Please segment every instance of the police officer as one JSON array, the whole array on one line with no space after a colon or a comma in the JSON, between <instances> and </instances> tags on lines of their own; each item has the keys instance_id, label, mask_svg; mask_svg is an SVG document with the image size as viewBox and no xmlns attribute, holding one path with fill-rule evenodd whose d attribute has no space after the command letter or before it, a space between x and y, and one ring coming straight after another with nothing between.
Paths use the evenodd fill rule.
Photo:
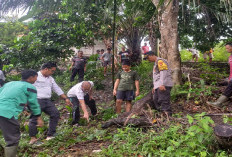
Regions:
<instances>
[{"instance_id":1,"label":"police officer","mask_svg":"<svg viewBox=\"0 0 232 157\"><path fill-rule=\"evenodd\" d=\"M171 115L172 111L171 109L170 98L170 94L173 84L171 74L171 70L168 63L165 59L157 57L155 52L150 51L146 53L144 59L146 59L150 61L151 62L156 62L154 63L153 74L153 82L154 88L153 86L152 92L154 95L154 107L158 110L163 112L167 115Z\"/></svg>"},{"instance_id":2,"label":"police officer","mask_svg":"<svg viewBox=\"0 0 232 157\"><path fill-rule=\"evenodd\" d=\"M79 78L78 79L79 82L82 82L84 79L84 73L86 70L86 60L83 56L83 51L78 51L78 56L76 56L72 59L72 63L70 69L71 71L72 69L72 74L70 80L72 82L73 82L76 75L78 74Z\"/></svg>"}]
</instances>

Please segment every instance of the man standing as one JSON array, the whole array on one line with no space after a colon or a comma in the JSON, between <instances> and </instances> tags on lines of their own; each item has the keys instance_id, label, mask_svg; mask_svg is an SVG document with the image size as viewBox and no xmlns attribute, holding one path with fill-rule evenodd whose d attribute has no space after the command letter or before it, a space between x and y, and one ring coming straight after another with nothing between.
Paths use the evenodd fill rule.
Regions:
<instances>
[{"instance_id":1,"label":"man standing","mask_svg":"<svg viewBox=\"0 0 232 157\"><path fill-rule=\"evenodd\" d=\"M41 69L38 73L38 77L36 82L34 84L38 92L37 95L38 101L40 105L41 109L41 111L45 113L50 116L49 128L48 131L46 140L50 140L50 139L54 138L54 134L56 133L56 127L58 123L58 121L60 117L59 112L55 105L51 100L51 96L52 92L53 91L63 99L64 99L67 105L70 105L71 103L60 87L56 84L55 80L51 76L56 70L56 64L52 62L48 62L44 64L43 64ZM29 134L31 138L30 143L31 144L35 143L37 141L36 136L37 132L37 128L36 125L37 125L35 116L32 116L29 123Z\"/></svg>"},{"instance_id":2,"label":"man standing","mask_svg":"<svg viewBox=\"0 0 232 157\"><path fill-rule=\"evenodd\" d=\"M168 63L165 59L157 57L155 53L151 51L150 51L145 54L145 58L143 59L147 59L151 62L155 62L153 70L153 83L154 87L153 87L152 91L154 95L154 104L156 109L163 112L167 115L171 115L172 111L171 109L170 98L170 94L173 84L171 74L171 70Z\"/></svg>"},{"instance_id":3,"label":"man standing","mask_svg":"<svg viewBox=\"0 0 232 157\"><path fill-rule=\"evenodd\" d=\"M206 63L207 57L208 55L209 57L209 63L212 63L213 53L214 51L211 47L209 51L205 51L205 54L204 52L203 57Z\"/></svg>"},{"instance_id":4,"label":"man standing","mask_svg":"<svg viewBox=\"0 0 232 157\"><path fill-rule=\"evenodd\" d=\"M104 70L104 75L106 78L107 67L111 64L112 56L111 52L111 48L107 48L107 52L103 54L101 58L103 62Z\"/></svg>"},{"instance_id":5,"label":"man standing","mask_svg":"<svg viewBox=\"0 0 232 157\"><path fill-rule=\"evenodd\" d=\"M72 63L70 69L68 70L72 70L72 74L70 80L72 82L73 82L76 75L78 74L79 78L78 79L79 82L82 82L84 79L84 73L86 70L86 60L83 56L83 51L78 51L78 55L76 58L76 56L72 59Z\"/></svg>"},{"instance_id":6,"label":"man standing","mask_svg":"<svg viewBox=\"0 0 232 157\"><path fill-rule=\"evenodd\" d=\"M67 95L71 101L73 105L73 118L72 125L78 125L78 124L80 117L80 112L79 107L80 105L84 113L84 118L88 120L86 121L89 121L89 115L87 110L86 105L88 105L91 111L92 115L96 115L97 114L97 110L95 102L92 96L93 91L93 87L94 85L92 81L84 81L80 83L79 83L74 86L68 91Z\"/></svg>"},{"instance_id":7,"label":"man standing","mask_svg":"<svg viewBox=\"0 0 232 157\"><path fill-rule=\"evenodd\" d=\"M23 111L25 105L28 104L29 107L32 112L32 114L35 118L36 123L37 121L37 126L43 126L43 122L40 116L41 114L41 110L37 100L37 94L36 88L32 85L36 80L38 75L36 71L32 70L26 70L21 73L22 77L22 81L13 81L8 83L3 86L5 87L0 88L0 128L4 137L6 143L5 152L5 156L8 157L16 157L18 144L20 139L20 125L17 119L18 119L18 115Z\"/></svg>"},{"instance_id":8,"label":"man standing","mask_svg":"<svg viewBox=\"0 0 232 157\"><path fill-rule=\"evenodd\" d=\"M147 43L144 43L144 46L142 46L142 50L143 54L144 54L149 51L149 46L148 48Z\"/></svg>"},{"instance_id":9,"label":"man standing","mask_svg":"<svg viewBox=\"0 0 232 157\"><path fill-rule=\"evenodd\" d=\"M221 107L222 104L226 102L229 98L230 97L232 96L232 42L228 42L230 43L226 43L225 47L227 52L231 54L229 57L228 62L230 66L230 72L229 79L229 83L224 92L217 100L216 102L207 102L207 104L212 105L217 107Z\"/></svg>"},{"instance_id":10,"label":"man standing","mask_svg":"<svg viewBox=\"0 0 232 157\"><path fill-rule=\"evenodd\" d=\"M193 48L191 48L187 50L190 51L192 54L192 61L193 63L195 58L195 62L198 62L199 55L199 51Z\"/></svg>"},{"instance_id":11,"label":"man standing","mask_svg":"<svg viewBox=\"0 0 232 157\"><path fill-rule=\"evenodd\" d=\"M119 52L119 60L121 64L125 61L126 62L130 62L130 58L131 54L130 52L125 50L125 46L122 46L122 51Z\"/></svg>"}]
</instances>

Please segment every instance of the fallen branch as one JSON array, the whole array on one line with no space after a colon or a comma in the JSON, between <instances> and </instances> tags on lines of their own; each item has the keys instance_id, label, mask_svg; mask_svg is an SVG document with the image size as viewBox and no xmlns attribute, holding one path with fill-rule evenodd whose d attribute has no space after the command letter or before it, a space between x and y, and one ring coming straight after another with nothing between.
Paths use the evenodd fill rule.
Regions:
<instances>
[{"instance_id":1,"label":"fallen branch","mask_svg":"<svg viewBox=\"0 0 232 157\"><path fill-rule=\"evenodd\" d=\"M136 102L133 106L131 111L130 112L126 112L119 115L118 118L115 118L108 121L102 125L102 128L107 128L113 125L124 126L129 124L130 125L137 126L135 127L141 126L145 127L153 125L152 124L152 118L150 113L146 113L143 108L147 105L145 104L150 104L151 107L153 105L152 92L149 92L148 94L141 99ZM134 116L136 117L133 117Z\"/></svg>"}]
</instances>

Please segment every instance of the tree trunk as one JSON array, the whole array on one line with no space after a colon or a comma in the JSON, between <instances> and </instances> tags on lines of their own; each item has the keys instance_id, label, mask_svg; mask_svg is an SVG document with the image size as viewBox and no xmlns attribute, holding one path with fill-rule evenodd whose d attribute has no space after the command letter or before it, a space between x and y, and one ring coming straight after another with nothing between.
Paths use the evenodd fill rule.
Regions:
<instances>
[{"instance_id":1,"label":"tree trunk","mask_svg":"<svg viewBox=\"0 0 232 157\"><path fill-rule=\"evenodd\" d=\"M128 47L132 54L131 58L132 64L139 64L141 61L141 50L140 46L141 42L141 38L139 34L139 30L137 27L137 29L135 28L133 32L132 30L130 35L126 37L126 43Z\"/></svg>"},{"instance_id":2,"label":"tree trunk","mask_svg":"<svg viewBox=\"0 0 232 157\"><path fill-rule=\"evenodd\" d=\"M145 104L149 104L152 108L154 106L152 96L152 92L149 92L148 94L141 99L136 102L133 106L131 111L130 112L126 112L119 115L118 118L115 118L108 121L102 125L102 128L107 128L114 125L123 126L127 125L128 124L132 125L136 127L145 127L152 126L152 119L153 117L151 113L145 111L144 108L147 105ZM132 116L137 115L134 117Z\"/></svg>"},{"instance_id":3,"label":"tree trunk","mask_svg":"<svg viewBox=\"0 0 232 157\"><path fill-rule=\"evenodd\" d=\"M149 43L151 47L151 51L156 52L157 52L157 36L156 31L158 28L158 24L156 24L156 20L155 22L153 18L152 19L149 23Z\"/></svg>"},{"instance_id":4,"label":"tree trunk","mask_svg":"<svg viewBox=\"0 0 232 157\"><path fill-rule=\"evenodd\" d=\"M181 63L180 54L178 48L178 18L179 4L179 0L171 0L173 1L168 0L164 0L164 3L158 9L158 17L159 29L161 36L161 44L160 57L167 59L170 64L171 68L173 72L172 75L174 84L178 85L181 84ZM160 0L152 0L152 1L157 8Z\"/></svg>"}]
</instances>

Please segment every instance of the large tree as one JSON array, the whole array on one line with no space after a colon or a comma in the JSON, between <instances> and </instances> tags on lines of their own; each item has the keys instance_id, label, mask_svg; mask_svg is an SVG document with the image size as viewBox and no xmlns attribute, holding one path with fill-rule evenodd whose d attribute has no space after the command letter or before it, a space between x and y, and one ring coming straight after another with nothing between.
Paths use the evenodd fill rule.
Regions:
<instances>
[{"instance_id":1,"label":"large tree","mask_svg":"<svg viewBox=\"0 0 232 157\"><path fill-rule=\"evenodd\" d=\"M178 19L179 5L179 0L164 0L163 3L160 3L160 0L152 0L152 1L157 8L158 14L158 19L159 29L161 37L161 43L160 56L163 58L167 59L170 64L173 71L173 80L175 84L180 84L181 82L181 63L180 54L178 48L178 22L177 24Z\"/></svg>"}]
</instances>

